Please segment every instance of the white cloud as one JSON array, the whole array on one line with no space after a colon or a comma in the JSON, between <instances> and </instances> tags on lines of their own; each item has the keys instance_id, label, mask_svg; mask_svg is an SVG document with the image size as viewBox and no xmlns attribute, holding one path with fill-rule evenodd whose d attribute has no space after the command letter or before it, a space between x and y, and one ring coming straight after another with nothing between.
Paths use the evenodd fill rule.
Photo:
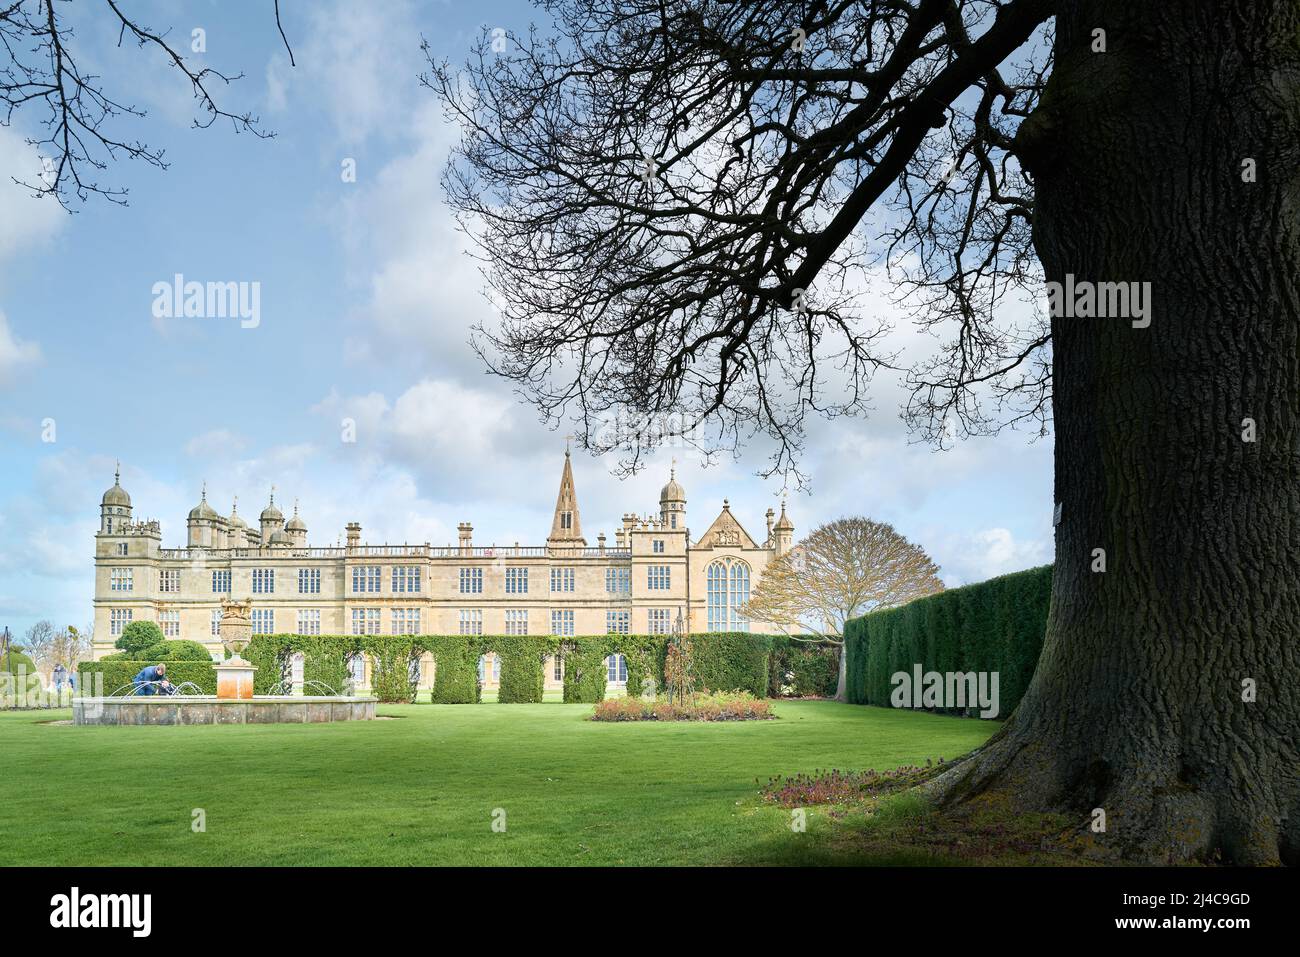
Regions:
<instances>
[{"instance_id":1,"label":"white cloud","mask_svg":"<svg viewBox=\"0 0 1300 957\"><path fill-rule=\"evenodd\" d=\"M970 533L951 534L937 540L931 547L932 556L941 567L943 580L951 587L981 581L1000 575L1052 562L1053 546L1050 538L1019 539L1006 527L993 527Z\"/></svg>"},{"instance_id":2,"label":"white cloud","mask_svg":"<svg viewBox=\"0 0 1300 957\"><path fill-rule=\"evenodd\" d=\"M38 363L41 359L41 351L38 344L17 338L10 329L6 315L0 310L0 388L5 388L10 386L18 372L25 367Z\"/></svg>"},{"instance_id":3,"label":"white cloud","mask_svg":"<svg viewBox=\"0 0 1300 957\"><path fill-rule=\"evenodd\" d=\"M195 436L183 445L185 454L191 457L211 459L227 457L244 450L248 443L245 437L228 429L218 428Z\"/></svg>"},{"instance_id":4,"label":"white cloud","mask_svg":"<svg viewBox=\"0 0 1300 957\"><path fill-rule=\"evenodd\" d=\"M336 0L308 7L305 40L295 44L296 67L291 67L285 54L277 52L268 64L266 101L269 111L282 111L295 96L307 104L323 103L340 141L349 146L362 144L371 136L402 129L409 118L407 107L423 62L419 49L420 23L409 0L389 0L382 4L359 4Z\"/></svg>"},{"instance_id":5,"label":"white cloud","mask_svg":"<svg viewBox=\"0 0 1300 957\"><path fill-rule=\"evenodd\" d=\"M0 261L18 252L43 243L55 234L67 215L52 198L35 198L30 190L13 183L14 178L31 182L39 182L42 171L40 155L11 127L0 127L0 168L7 172L0 180L0 223L4 224L0 232Z\"/></svg>"}]
</instances>

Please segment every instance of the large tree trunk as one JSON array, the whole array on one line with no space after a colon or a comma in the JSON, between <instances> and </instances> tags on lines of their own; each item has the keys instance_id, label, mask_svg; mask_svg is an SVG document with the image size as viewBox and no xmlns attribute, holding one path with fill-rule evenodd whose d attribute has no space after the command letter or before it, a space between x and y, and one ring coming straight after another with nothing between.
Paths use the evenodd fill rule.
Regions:
<instances>
[{"instance_id":1,"label":"large tree trunk","mask_svg":"<svg viewBox=\"0 0 1300 957\"><path fill-rule=\"evenodd\" d=\"M1085 835L1095 807L1107 815L1097 843L1128 858L1156 862L1215 858L1240 863L1300 862L1300 269L1300 4L1293 0L1099 2L1061 2L1054 73L1041 106L1020 134L1036 179L1035 240L1048 280L1152 282L1152 322L1145 330L1118 318L1058 318L1053 321L1057 499L1061 509L1048 633L1035 677L1018 710L989 745L936 781L936 795L949 804L992 790L1011 796L1020 807L1076 813ZM1095 27L1106 29L1107 53L1090 52ZM1257 442L1243 441L1244 419L1257 422ZM1243 160L1256 163L1257 182L1243 182ZM1105 549L1105 572L1093 571L1094 549ZM1257 701L1242 700L1246 682L1257 685Z\"/></svg>"}]
</instances>

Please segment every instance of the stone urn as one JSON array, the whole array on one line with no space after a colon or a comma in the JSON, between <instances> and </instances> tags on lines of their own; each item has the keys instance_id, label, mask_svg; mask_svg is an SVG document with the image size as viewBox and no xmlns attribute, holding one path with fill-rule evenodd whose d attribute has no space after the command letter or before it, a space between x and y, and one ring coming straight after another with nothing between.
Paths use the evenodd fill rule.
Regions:
<instances>
[{"instance_id":1,"label":"stone urn","mask_svg":"<svg viewBox=\"0 0 1300 957\"><path fill-rule=\"evenodd\" d=\"M253 695L253 686L255 667L240 656L251 641L251 600L239 601L223 600L219 632L220 641L231 657L222 663L214 664L214 669L217 673L217 698L222 699L251 699Z\"/></svg>"},{"instance_id":2,"label":"stone urn","mask_svg":"<svg viewBox=\"0 0 1300 957\"><path fill-rule=\"evenodd\" d=\"M251 641L251 599L242 602L231 600L222 600L222 614L219 624L219 637L223 646L230 655L230 662L243 661L241 655Z\"/></svg>"}]
</instances>

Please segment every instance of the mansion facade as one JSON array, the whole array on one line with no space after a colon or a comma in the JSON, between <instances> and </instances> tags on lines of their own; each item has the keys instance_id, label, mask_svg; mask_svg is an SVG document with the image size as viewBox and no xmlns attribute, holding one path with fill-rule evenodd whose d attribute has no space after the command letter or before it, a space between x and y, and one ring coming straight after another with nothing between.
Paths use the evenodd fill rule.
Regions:
<instances>
[{"instance_id":1,"label":"mansion facade","mask_svg":"<svg viewBox=\"0 0 1300 957\"><path fill-rule=\"evenodd\" d=\"M570 458L566 451L550 533L543 545L474 545L472 524L460 523L457 546L363 544L360 523L347 523L345 546L323 547L308 545L308 530L296 507L287 521L272 497L253 528L233 510L223 517L203 498L188 515L186 547L162 548L160 522L134 520L130 495L120 486L120 469L101 502L101 524L95 538L94 657L106 656L128 622L156 621L166 638L198 641L220 659L218 628L223 598L251 599L253 634L500 634L577 635L772 630L740 613L770 560L792 548L793 526L782 507L779 518L768 508L765 539L756 541L732 513L727 502L703 534L693 539L687 523L686 493L672 474L662 490L656 515L624 514L611 543L602 532L593 546L584 538ZM486 685L494 684L499 665L490 657L479 665ZM546 671L547 686L558 685L562 668L558 661ZM613 661L610 678L620 679L620 663ZM425 668L421 684L428 685L432 669ZM364 684L369 674L354 675Z\"/></svg>"}]
</instances>

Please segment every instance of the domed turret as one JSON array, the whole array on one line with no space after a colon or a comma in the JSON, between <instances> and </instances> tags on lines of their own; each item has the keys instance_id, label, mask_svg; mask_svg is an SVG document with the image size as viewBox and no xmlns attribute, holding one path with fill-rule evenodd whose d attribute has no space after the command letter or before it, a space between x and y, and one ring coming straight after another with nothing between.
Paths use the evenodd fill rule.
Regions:
<instances>
[{"instance_id":1,"label":"domed turret","mask_svg":"<svg viewBox=\"0 0 1300 957\"><path fill-rule=\"evenodd\" d=\"M662 521L672 529L685 528L686 495L684 489L675 479L675 465L670 471L670 481L661 489L660 500L660 516Z\"/></svg>"},{"instance_id":2,"label":"domed turret","mask_svg":"<svg viewBox=\"0 0 1300 957\"><path fill-rule=\"evenodd\" d=\"M294 509L294 513L288 522L285 527L294 545L301 547L306 547L307 526L299 514L297 501L295 499Z\"/></svg>"},{"instance_id":3,"label":"domed turret","mask_svg":"<svg viewBox=\"0 0 1300 957\"><path fill-rule=\"evenodd\" d=\"M274 486L271 491L269 505L261 512L260 520L261 543L265 545L269 544L274 533L284 529L284 518L282 513L276 506L274 500Z\"/></svg>"},{"instance_id":4,"label":"domed turret","mask_svg":"<svg viewBox=\"0 0 1300 957\"><path fill-rule=\"evenodd\" d=\"M275 522L280 523L284 522L284 517L282 513L274 503L274 491L272 491L268 506L261 512L260 519L261 523Z\"/></svg>"},{"instance_id":5,"label":"domed turret","mask_svg":"<svg viewBox=\"0 0 1300 957\"><path fill-rule=\"evenodd\" d=\"M130 496L120 485L120 462L115 470L115 481L113 486L104 493L101 500L101 534L113 534L131 520L132 508Z\"/></svg>"},{"instance_id":6,"label":"domed turret","mask_svg":"<svg viewBox=\"0 0 1300 957\"><path fill-rule=\"evenodd\" d=\"M104 493L101 502L101 506L109 506L131 508L130 496L120 484L120 463L115 470L115 481L113 486Z\"/></svg>"},{"instance_id":7,"label":"domed turret","mask_svg":"<svg viewBox=\"0 0 1300 957\"><path fill-rule=\"evenodd\" d=\"M191 521L201 520L208 521L217 521L220 517L218 512L209 505L206 500L206 483L204 483L201 494L201 502L189 512L188 519Z\"/></svg>"},{"instance_id":8,"label":"domed turret","mask_svg":"<svg viewBox=\"0 0 1300 957\"><path fill-rule=\"evenodd\" d=\"M227 527L226 545L230 548L242 548L247 546L247 535L248 527L246 523L237 513L237 496L232 502L232 512L226 521Z\"/></svg>"},{"instance_id":9,"label":"domed turret","mask_svg":"<svg viewBox=\"0 0 1300 957\"><path fill-rule=\"evenodd\" d=\"M221 516L206 500L206 483L204 483L201 493L201 501L187 514L188 547L213 548L224 547L224 530L217 528L222 522Z\"/></svg>"}]
</instances>

